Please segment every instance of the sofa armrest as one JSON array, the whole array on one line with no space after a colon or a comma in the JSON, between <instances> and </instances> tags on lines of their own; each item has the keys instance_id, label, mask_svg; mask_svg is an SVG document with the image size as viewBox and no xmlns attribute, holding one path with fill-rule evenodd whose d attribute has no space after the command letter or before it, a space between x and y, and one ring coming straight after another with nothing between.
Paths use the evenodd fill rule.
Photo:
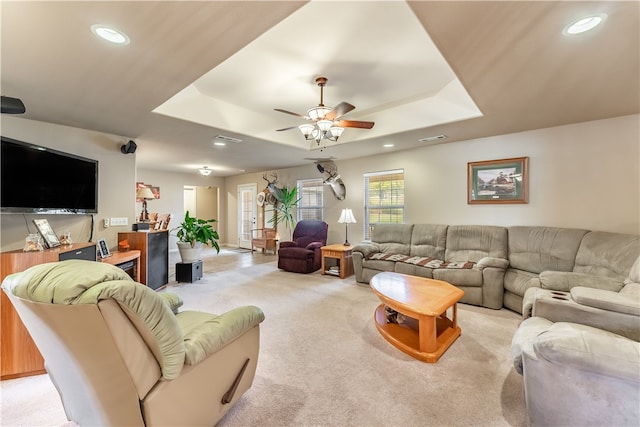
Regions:
<instances>
[{"instance_id":1,"label":"sofa armrest","mask_svg":"<svg viewBox=\"0 0 640 427\"><path fill-rule=\"evenodd\" d=\"M477 262L476 267L481 270L488 267L491 267L503 269L507 269L509 265L509 261L507 259L492 257L484 257Z\"/></svg>"},{"instance_id":2,"label":"sofa armrest","mask_svg":"<svg viewBox=\"0 0 640 427\"><path fill-rule=\"evenodd\" d=\"M640 316L640 301L634 298L615 292L599 289L583 287L573 287L570 292L572 299L579 304L597 308L604 310Z\"/></svg>"},{"instance_id":3,"label":"sofa armrest","mask_svg":"<svg viewBox=\"0 0 640 427\"><path fill-rule=\"evenodd\" d=\"M260 324L264 319L264 314L260 308L253 306L246 306L236 308L220 315L194 311L187 311L177 314L176 318L184 336L185 352L185 363L189 365L195 365L236 339L252 328Z\"/></svg>"},{"instance_id":4,"label":"sofa armrest","mask_svg":"<svg viewBox=\"0 0 640 427\"><path fill-rule=\"evenodd\" d=\"M578 370L621 379L627 381L640 382L640 371L637 367L640 363L640 343L610 332L588 326L572 323L559 322L553 324L547 331L540 334L536 337L533 346L535 355L553 364L568 366Z\"/></svg>"},{"instance_id":5,"label":"sofa armrest","mask_svg":"<svg viewBox=\"0 0 640 427\"><path fill-rule=\"evenodd\" d=\"M295 242L291 241L284 241L279 243L279 248L296 247L297 247L297 244Z\"/></svg>"},{"instance_id":6,"label":"sofa armrest","mask_svg":"<svg viewBox=\"0 0 640 427\"><path fill-rule=\"evenodd\" d=\"M608 277L598 276L584 273L549 271L544 271L539 275L541 287L545 289L569 292L574 287L579 286L619 292L624 285L622 282Z\"/></svg>"},{"instance_id":7,"label":"sofa armrest","mask_svg":"<svg viewBox=\"0 0 640 427\"><path fill-rule=\"evenodd\" d=\"M158 292L157 294L163 301L172 311L174 314L177 313L179 308L183 305L183 301L179 295L169 292Z\"/></svg>"},{"instance_id":8,"label":"sofa armrest","mask_svg":"<svg viewBox=\"0 0 640 427\"><path fill-rule=\"evenodd\" d=\"M325 246L322 242L310 242L306 247L306 249L311 250L315 250Z\"/></svg>"},{"instance_id":9,"label":"sofa armrest","mask_svg":"<svg viewBox=\"0 0 640 427\"><path fill-rule=\"evenodd\" d=\"M522 355L525 350L532 349L534 340L538 335L547 330L553 323L546 319L538 317L533 317L527 319L522 322L512 338L511 347L511 352L513 364L515 369L519 374L523 375L523 366Z\"/></svg>"},{"instance_id":10,"label":"sofa armrest","mask_svg":"<svg viewBox=\"0 0 640 427\"><path fill-rule=\"evenodd\" d=\"M370 254L374 253L378 253L380 252L380 248L378 244L374 242L369 242L371 243L361 243L357 245L353 248L352 252L358 252L362 254L364 258L365 257Z\"/></svg>"}]
</instances>

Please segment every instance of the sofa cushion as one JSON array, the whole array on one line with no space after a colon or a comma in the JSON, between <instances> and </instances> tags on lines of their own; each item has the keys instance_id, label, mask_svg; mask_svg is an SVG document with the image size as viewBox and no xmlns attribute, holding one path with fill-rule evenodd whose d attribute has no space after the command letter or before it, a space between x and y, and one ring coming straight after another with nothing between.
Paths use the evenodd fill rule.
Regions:
<instances>
[{"instance_id":1,"label":"sofa cushion","mask_svg":"<svg viewBox=\"0 0 640 427\"><path fill-rule=\"evenodd\" d=\"M307 259L312 259L314 256L314 250L309 250L303 247L288 247L279 249L279 258L290 258L306 260Z\"/></svg>"},{"instance_id":2,"label":"sofa cushion","mask_svg":"<svg viewBox=\"0 0 640 427\"><path fill-rule=\"evenodd\" d=\"M528 289L532 287L539 287L540 285L537 274L531 273L526 271L518 270L510 268L506 271L504 279L504 289L516 295L523 296Z\"/></svg>"},{"instance_id":3,"label":"sofa cushion","mask_svg":"<svg viewBox=\"0 0 640 427\"><path fill-rule=\"evenodd\" d=\"M446 281L457 286L466 286L481 287L483 284L483 276L481 271L477 269L466 269L444 268L434 269L432 272L434 279Z\"/></svg>"},{"instance_id":4,"label":"sofa cushion","mask_svg":"<svg viewBox=\"0 0 640 427\"><path fill-rule=\"evenodd\" d=\"M628 278L631 268L640 255L640 236L636 235L605 232L593 231L586 234L582 240L575 259L575 265L573 271L592 275L610 277L622 281Z\"/></svg>"},{"instance_id":5,"label":"sofa cushion","mask_svg":"<svg viewBox=\"0 0 640 427\"><path fill-rule=\"evenodd\" d=\"M562 291L568 291L577 286L593 288L617 292L624 286L623 283L613 278L598 276L582 273L551 271L543 271L539 276L541 288Z\"/></svg>"},{"instance_id":6,"label":"sofa cushion","mask_svg":"<svg viewBox=\"0 0 640 427\"><path fill-rule=\"evenodd\" d=\"M544 270L569 271L573 270L577 252L583 237L588 231L580 229L526 226L513 226L508 228L509 259L511 267L517 269L539 274Z\"/></svg>"},{"instance_id":7,"label":"sofa cushion","mask_svg":"<svg viewBox=\"0 0 640 427\"><path fill-rule=\"evenodd\" d=\"M378 244L380 252L408 255L410 253L411 239L413 227L413 224L376 224L372 233L371 240Z\"/></svg>"},{"instance_id":8,"label":"sofa cushion","mask_svg":"<svg viewBox=\"0 0 640 427\"><path fill-rule=\"evenodd\" d=\"M445 259L445 250L448 225L426 224L415 224L412 233L411 240L410 255L421 257L430 257L438 259Z\"/></svg>"},{"instance_id":9,"label":"sofa cushion","mask_svg":"<svg viewBox=\"0 0 640 427\"><path fill-rule=\"evenodd\" d=\"M503 227L493 226L469 225L453 225L448 227L446 244L445 257L445 261L468 261L477 262L484 257L507 258L507 229Z\"/></svg>"}]
</instances>

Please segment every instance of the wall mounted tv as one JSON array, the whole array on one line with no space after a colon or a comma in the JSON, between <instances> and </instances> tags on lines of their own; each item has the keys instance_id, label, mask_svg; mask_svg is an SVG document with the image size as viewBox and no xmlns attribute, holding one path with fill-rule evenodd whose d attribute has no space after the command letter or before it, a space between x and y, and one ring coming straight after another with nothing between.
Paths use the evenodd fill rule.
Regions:
<instances>
[{"instance_id":1,"label":"wall mounted tv","mask_svg":"<svg viewBox=\"0 0 640 427\"><path fill-rule=\"evenodd\" d=\"M8 138L0 137L0 212L12 213L82 214L87 213L98 213L98 161Z\"/></svg>"}]
</instances>

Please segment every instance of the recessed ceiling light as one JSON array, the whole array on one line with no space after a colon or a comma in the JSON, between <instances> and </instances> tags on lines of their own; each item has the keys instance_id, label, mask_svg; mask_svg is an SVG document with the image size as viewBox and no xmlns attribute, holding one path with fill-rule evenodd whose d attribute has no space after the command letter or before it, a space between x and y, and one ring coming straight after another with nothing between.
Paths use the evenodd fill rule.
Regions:
<instances>
[{"instance_id":1,"label":"recessed ceiling light","mask_svg":"<svg viewBox=\"0 0 640 427\"><path fill-rule=\"evenodd\" d=\"M384 144L383 147L386 148L390 148L394 147L394 144L388 143L386 144Z\"/></svg>"},{"instance_id":2,"label":"recessed ceiling light","mask_svg":"<svg viewBox=\"0 0 640 427\"><path fill-rule=\"evenodd\" d=\"M224 142L216 141L212 144L214 144L214 146L226 146L226 143Z\"/></svg>"},{"instance_id":3,"label":"recessed ceiling light","mask_svg":"<svg viewBox=\"0 0 640 427\"><path fill-rule=\"evenodd\" d=\"M574 22L569 25L563 30L563 34L568 35L573 35L583 33L590 30L594 28L605 21L607 17L607 15L603 13L594 14L580 19Z\"/></svg>"},{"instance_id":4,"label":"recessed ceiling light","mask_svg":"<svg viewBox=\"0 0 640 427\"><path fill-rule=\"evenodd\" d=\"M96 24L90 27L94 34L103 39L112 43L126 45L130 43L130 39L125 33L104 25Z\"/></svg>"}]
</instances>

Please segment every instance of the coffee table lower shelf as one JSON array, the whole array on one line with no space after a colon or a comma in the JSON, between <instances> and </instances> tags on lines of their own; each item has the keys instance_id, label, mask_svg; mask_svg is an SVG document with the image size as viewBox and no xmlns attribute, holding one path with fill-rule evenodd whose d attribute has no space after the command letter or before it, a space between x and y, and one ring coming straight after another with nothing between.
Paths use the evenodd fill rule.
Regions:
<instances>
[{"instance_id":1,"label":"coffee table lower shelf","mask_svg":"<svg viewBox=\"0 0 640 427\"><path fill-rule=\"evenodd\" d=\"M442 355L453 343L461 334L461 330L459 326L454 326L454 321L445 317L440 317L434 318L427 315L422 322L436 322L435 341L435 349L433 341L434 338L431 332L426 330L420 331L420 323L418 319L407 317L403 323L387 323L387 319L385 309L385 304L380 304L377 308L374 315L376 327L381 335L390 343L397 348L410 356L428 363L436 363ZM421 348L421 331L423 343ZM423 330L430 328L423 326Z\"/></svg>"}]
</instances>

